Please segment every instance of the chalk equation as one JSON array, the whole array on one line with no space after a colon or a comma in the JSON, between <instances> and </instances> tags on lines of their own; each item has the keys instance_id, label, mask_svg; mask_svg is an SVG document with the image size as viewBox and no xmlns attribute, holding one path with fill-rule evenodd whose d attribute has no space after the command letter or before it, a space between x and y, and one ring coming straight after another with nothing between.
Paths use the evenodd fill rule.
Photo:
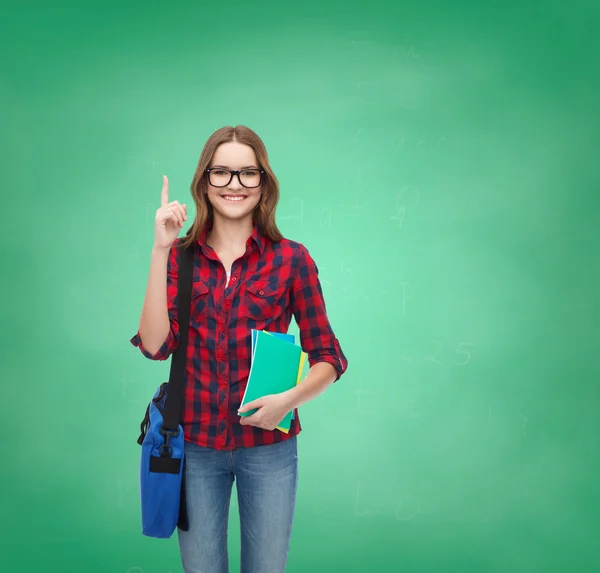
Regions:
<instances>
[{"instance_id":1,"label":"chalk equation","mask_svg":"<svg viewBox=\"0 0 600 573\"><path fill-rule=\"evenodd\" d=\"M301 198L293 197L289 199L289 206L279 208L277 219L281 221L294 222L301 229L305 229L308 223L309 228L316 227L320 229L331 229L342 219L347 218L366 217L367 213L366 209L369 205L368 203L360 200L360 193L354 192L351 196L352 200L345 204L340 204L338 209L336 210L326 205L311 205L311 202Z\"/></svg>"},{"instance_id":2,"label":"chalk equation","mask_svg":"<svg viewBox=\"0 0 600 573\"><path fill-rule=\"evenodd\" d=\"M411 209L417 206L420 200L420 193L418 188L412 185L406 185L400 189L396 197L395 206L395 214L390 217L390 220L397 221L398 229L402 229L402 226L406 219L407 210Z\"/></svg>"},{"instance_id":3,"label":"chalk equation","mask_svg":"<svg viewBox=\"0 0 600 573\"><path fill-rule=\"evenodd\" d=\"M425 153L433 151L438 152L445 152L447 145L447 137L424 137L426 136L408 137L403 135L401 136L396 136L392 141L390 145L394 153L409 151L415 151L418 153Z\"/></svg>"},{"instance_id":4,"label":"chalk equation","mask_svg":"<svg viewBox=\"0 0 600 573\"><path fill-rule=\"evenodd\" d=\"M471 361L473 349L477 344L474 342L458 342L450 343L432 339L421 344L412 346L404 345L399 348L399 359L407 362L420 361L433 364L444 365L464 366Z\"/></svg>"}]
</instances>

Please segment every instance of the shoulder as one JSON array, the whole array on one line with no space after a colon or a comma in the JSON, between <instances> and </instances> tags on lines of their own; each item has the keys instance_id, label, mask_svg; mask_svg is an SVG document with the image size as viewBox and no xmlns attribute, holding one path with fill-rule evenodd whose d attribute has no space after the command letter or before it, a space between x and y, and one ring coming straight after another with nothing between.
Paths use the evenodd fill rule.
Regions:
<instances>
[{"instance_id":1,"label":"shoulder","mask_svg":"<svg viewBox=\"0 0 600 573\"><path fill-rule=\"evenodd\" d=\"M308 249L303 243L284 237L279 241L271 243L275 254L281 255L287 258L291 258L298 263L305 262L312 259Z\"/></svg>"},{"instance_id":2,"label":"shoulder","mask_svg":"<svg viewBox=\"0 0 600 573\"><path fill-rule=\"evenodd\" d=\"M295 277L295 280L303 279L310 275L318 274L318 268L306 245L300 242L285 237L278 241L272 243L273 253L281 262L286 261L291 267L291 275Z\"/></svg>"}]
</instances>

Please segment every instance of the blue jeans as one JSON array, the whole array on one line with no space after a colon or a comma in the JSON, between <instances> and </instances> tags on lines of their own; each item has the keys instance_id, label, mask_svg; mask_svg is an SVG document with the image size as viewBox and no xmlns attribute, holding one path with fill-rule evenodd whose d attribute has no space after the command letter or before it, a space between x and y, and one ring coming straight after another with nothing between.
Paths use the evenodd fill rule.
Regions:
<instances>
[{"instance_id":1,"label":"blue jeans","mask_svg":"<svg viewBox=\"0 0 600 573\"><path fill-rule=\"evenodd\" d=\"M187 506L190 529L186 532L178 530L178 537L184 573L228 573L227 530L230 498L234 479L236 483L241 529L241 573L284 573L287 562L296 497L298 473L297 436L275 444L225 451L202 447L189 442L185 442Z\"/></svg>"}]
</instances>

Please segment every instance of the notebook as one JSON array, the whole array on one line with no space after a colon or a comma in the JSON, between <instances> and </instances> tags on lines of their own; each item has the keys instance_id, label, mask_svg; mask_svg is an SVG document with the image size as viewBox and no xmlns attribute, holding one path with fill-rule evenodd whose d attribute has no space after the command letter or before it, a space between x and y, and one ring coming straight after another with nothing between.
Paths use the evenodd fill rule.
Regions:
<instances>
[{"instance_id":1,"label":"notebook","mask_svg":"<svg viewBox=\"0 0 600 573\"><path fill-rule=\"evenodd\" d=\"M295 343L295 337L293 334L277 332L264 331L271 335L277 336L293 344ZM253 329L251 330L252 342L251 356L254 357L254 351L256 338L257 330ZM295 417L295 413L296 412L292 411L292 421Z\"/></svg>"},{"instance_id":2,"label":"notebook","mask_svg":"<svg viewBox=\"0 0 600 573\"><path fill-rule=\"evenodd\" d=\"M306 355L299 346L295 344L293 335L260 331L252 331L252 358L248 381L241 405L245 404L269 394L281 393L294 387L300 380L306 359ZM277 429L286 433L289 432L294 412L290 411L280 423ZM253 414L256 409L240 414L246 416Z\"/></svg>"}]
</instances>

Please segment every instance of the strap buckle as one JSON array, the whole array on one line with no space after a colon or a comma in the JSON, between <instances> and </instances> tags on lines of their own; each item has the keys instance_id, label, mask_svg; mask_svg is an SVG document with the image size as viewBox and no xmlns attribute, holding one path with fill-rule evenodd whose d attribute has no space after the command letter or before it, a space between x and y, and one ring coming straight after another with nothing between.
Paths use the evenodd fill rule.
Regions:
<instances>
[{"instance_id":1,"label":"strap buckle","mask_svg":"<svg viewBox=\"0 0 600 573\"><path fill-rule=\"evenodd\" d=\"M171 457L172 453L172 448L169 444L171 437L175 437L178 436L180 431L179 428L176 430L169 430L161 427L159 431L165 438L165 442L159 448L159 453L161 457Z\"/></svg>"}]
</instances>

